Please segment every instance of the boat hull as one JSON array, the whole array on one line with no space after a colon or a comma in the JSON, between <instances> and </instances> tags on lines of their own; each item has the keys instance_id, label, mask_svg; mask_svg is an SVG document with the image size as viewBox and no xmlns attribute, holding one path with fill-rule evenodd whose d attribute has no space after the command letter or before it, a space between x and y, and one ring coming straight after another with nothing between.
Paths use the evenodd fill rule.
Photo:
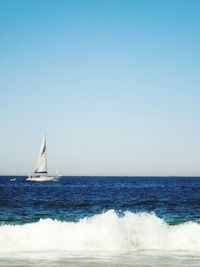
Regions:
<instances>
[{"instance_id":1,"label":"boat hull","mask_svg":"<svg viewBox=\"0 0 200 267\"><path fill-rule=\"evenodd\" d=\"M25 180L30 181L38 182L53 181L58 181L59 177L60 176L30 176Z\"/></svg>"}]
</instances>

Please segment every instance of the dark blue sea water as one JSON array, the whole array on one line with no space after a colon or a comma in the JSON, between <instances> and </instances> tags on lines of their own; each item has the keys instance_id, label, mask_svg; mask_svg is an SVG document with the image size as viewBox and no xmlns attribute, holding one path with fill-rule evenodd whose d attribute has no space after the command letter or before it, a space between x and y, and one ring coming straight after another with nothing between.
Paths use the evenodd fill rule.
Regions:
<instances>
[{"instance_id":1,"label":"dark blue sea water","mask_svg":"<svg viewBox=\"0 0 200 267\"><path fill-rule=\"evenodd\" d=\"M17 177L0 176L0 266L53 267L62 267L66 266L77 267L119 267L124 266L145 267L200 267L200 177L62 177L58 182L34 182L26 181L26 177Z\"/></svg>"},{"instance_id":2,"label":"dark blue sea water","mask_svg":"<svg viewBox=\"0 0 200 267\"><path fill-rule=\"evenodd\" d=\"M0 179L0 223L13 224L22 224L30 222L35 222L42 218L48 218L69 221L76 221L84 217L102 213L108 210L114 210L121 215L124 211L139 212L153 212L159 217L164 219L170 224L176 224L188 221L198 222L200 218L200 178L196 177L63 177L57 182L34 182L26 181L26 177L18 177L13 181L13 177L3 176Z\"/></svg>"}]
</instances>

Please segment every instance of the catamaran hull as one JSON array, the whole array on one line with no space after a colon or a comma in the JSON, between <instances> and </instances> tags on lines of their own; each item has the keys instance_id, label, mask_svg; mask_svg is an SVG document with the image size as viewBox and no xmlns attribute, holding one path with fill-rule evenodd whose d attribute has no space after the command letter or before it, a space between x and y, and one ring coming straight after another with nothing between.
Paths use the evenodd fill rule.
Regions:
<instances>
[{"instance_id":1,"label":"catamaran hull","mask_svg":"<svg viewBox=\"0 0 200 267\"><path fill-rule=\"evenodd\" d=\"M34 176L30 176L25 180L30 181L40 182L51 181L58 181L59 177L57 176L40 176L38 177Z\"/></svg>"}]
</instances>

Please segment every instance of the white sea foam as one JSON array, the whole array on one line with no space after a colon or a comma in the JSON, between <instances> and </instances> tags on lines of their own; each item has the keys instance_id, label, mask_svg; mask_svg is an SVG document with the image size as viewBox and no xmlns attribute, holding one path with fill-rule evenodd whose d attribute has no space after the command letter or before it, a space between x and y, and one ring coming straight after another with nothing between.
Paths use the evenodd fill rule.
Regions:
<instances>
[{"instance_id":1,"label":"white sea foam","mask_svg":"<svg viewBox=\"0 0 200 267\"><path fill-rule=\"evenodd\" d=\"M63 251L80 252L89 251L93 252L97 251L114 252L128 252L141 250L188 251L193 251L200 252L200 225L194 222L190 222L175 226L171 226L154 214L150 213L137 213L125 212L123 216L118 216L114 211L110 210L102 214L96 215L92 217L83 219L78 222L63 222L56 220L46 219L42 219L38 222L24 225L0 225L0 253L10 252L57 251Z\"/></svg>"}]
</instances>

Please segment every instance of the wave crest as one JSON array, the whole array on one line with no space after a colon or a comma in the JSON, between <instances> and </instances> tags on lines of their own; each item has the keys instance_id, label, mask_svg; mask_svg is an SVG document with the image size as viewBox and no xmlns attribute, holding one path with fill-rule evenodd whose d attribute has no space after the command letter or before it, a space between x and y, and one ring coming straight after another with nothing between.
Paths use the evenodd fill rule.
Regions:
<instances>
[{"instance_id":1,"label":"wave crest","mask_svg":"<svg viewBox=\"0 0 200 267\"><path fill-rule=\"evenodd\" d=\"M82 219L78 222L62 222L57 220L47 219L41 219L39 222L22 225L4 225L0 226L0 242L1 252L32 251L71 251L75 252L86 251L107 251L126 252L140 250L160 250L175 251L179 250L194 251L200 251L200 226L198 223L190 222L174 226L169 225L163 220L159 218L153 213L139 213L125 212L123 216L118 216L115 211L111 210L101 214L91 217Z\"/></svg>"}]
</instances>

